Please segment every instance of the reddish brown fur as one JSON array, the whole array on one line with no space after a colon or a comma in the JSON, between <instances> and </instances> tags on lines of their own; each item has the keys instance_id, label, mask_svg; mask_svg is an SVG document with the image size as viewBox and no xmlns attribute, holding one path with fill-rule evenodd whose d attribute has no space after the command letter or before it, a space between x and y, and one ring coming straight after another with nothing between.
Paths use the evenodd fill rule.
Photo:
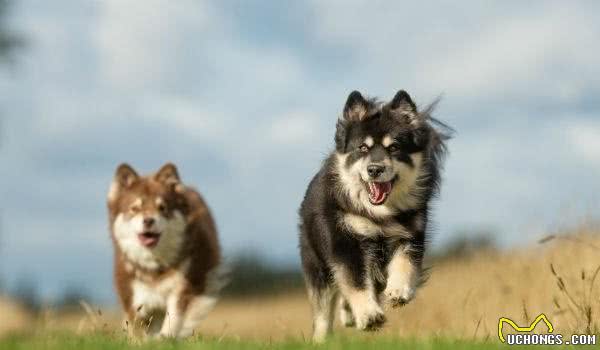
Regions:
<instances>
[{"instance_id":1,"label":"reddish brown fur","mask_svg":"<svg viewBox=\"0 0 600 350\"><path fill-rule=\"evenodd\" d=\"M169 182L174 178L178 180L176 168L171 164L166 165L154 175L143 177L139 177L132 168L124 164L118 168L115 180L118 184L126 187L126 191L119 191L115 197L108 200L109 219L115 252L114 257L114 277L116 288L123 308L127 314L131 323L134 319L135 307L132 303L132 295L131 284L136 277L152 284L156 283L174 273L183 260L189 259L190 264L185 277L185 285L179 299L178 306L181 310L185 309L191 298L206 293L207 273L219 265L221 258L216 228L208 207L199 193L193 189L176 182ZM169 211L162 213L167 217L176 209L184 215L187 224L181 252L176 262L169 266L163 266L154 270L145 269L129 260L121 250L114 237L113 224L119 213L127 213L131 203L140 196L144 198L162 196ZM141 210L150 212L160 210L154 201L146 201ZM128 272L127 265L134 266Z\"/></svg>"}]
</instances>

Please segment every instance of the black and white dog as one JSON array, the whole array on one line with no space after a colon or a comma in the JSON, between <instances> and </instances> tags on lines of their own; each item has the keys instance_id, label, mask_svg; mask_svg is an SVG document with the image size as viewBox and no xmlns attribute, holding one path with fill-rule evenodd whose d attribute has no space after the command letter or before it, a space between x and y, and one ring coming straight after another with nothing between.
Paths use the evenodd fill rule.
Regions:
<instances>
[{"instance_id":1,"label":"black and white dog","mask_svg":"<svg viewBox=\"0 0 600 350\"><path fill-rule=\"evenodd\" d=\"M324 162L323 166L310 183L300 210L300 248L305 279L313 312L313 339L321 342L331 331L336 300L340 299L342 324L362 330L376 330L386 322L382 307L386 302L396 307L412 300L422 279L422 263L425 247L430 200L438 193L441 164L450 129L430 116L433 104L420 112L407 93L401 89L389 103L382 103L374 99L366 99L357 91L350 93L343 111L343 116L337 123L335 139L336 150Z\"/></svg>"}]
</instances>

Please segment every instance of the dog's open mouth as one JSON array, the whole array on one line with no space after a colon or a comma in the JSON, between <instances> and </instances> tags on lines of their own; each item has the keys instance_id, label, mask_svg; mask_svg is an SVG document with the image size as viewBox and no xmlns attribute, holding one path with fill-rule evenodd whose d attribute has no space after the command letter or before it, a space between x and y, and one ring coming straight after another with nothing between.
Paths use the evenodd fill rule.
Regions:
<instances>
[{"instance_id":1,"label":"dog's open mouth","mask_svg":"<svg viewBox=\"0 0 600 350\"><path fill-rule=\"evenodd\" d=\"M151 248L157 245L160 239L160 233L152 232L143 232L137 235L140 242L143 246Z\"/></svg>"},{"instance_id":2,"label":"dog's open mouth","mask_svg":"<svg viewBox=\"0 0 600 350\"><path fill-rule=\"evenodd\" d=\"M383 204L392 190L393 180L386 182L367 182L367 188L369 196L369 200L371 204L375 205L379 205Z\"/></svg>"}]
</instances>

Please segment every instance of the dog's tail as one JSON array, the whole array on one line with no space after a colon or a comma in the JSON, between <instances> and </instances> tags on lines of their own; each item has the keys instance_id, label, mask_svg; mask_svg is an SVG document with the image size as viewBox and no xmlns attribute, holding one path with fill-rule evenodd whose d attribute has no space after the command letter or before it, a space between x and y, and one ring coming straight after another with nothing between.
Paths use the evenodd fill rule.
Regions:
<instances>
[{"instance_id":1,"label":"dog's tail","mask_svg":"<svg viewBox=\"0 0 600 350\"><path fill-rule=\"evenodd\" d=\"M205 294L211 296L218 297L223 289L230 283L231 279L231 274L232 268L230 264L226 261L222 261L218 265L208 272L207 277Z\"/></svg>"}]
</instances>

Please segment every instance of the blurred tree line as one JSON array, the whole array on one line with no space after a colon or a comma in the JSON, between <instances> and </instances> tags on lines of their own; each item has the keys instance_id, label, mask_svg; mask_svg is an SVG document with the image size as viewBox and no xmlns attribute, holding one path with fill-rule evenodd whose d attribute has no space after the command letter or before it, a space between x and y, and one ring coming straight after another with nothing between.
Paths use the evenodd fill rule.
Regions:
<instances>
[{"instance_id":1,"label":"blurred tree line","mask_svg":"<svg viewBox=\"0 0 600 350\"><path fill-rule=\"evenodd\" d=\"M265 260L258 252L243 252L235 256L229 263L230 271L230 282L222 292L224 298L241 298L274 295L305 290L303 276L299 266L281 266ZM60 295L53 300L42 302L34 279L29 276L24 276L16 285L11 294L33 313L37 312L45 307L51 307L61 311L80 310L80 300L93 304L95 299L83 288L75 284L67 285ZM485 230L469 230L456 233L453 240L438 250L430 250L426 257L425 266L434 267L449 260L468 259L474 254L481 251L494 251L496 247L493 231Z\"/></svg>"},{"instance_id":2,"label":"blurred tree line","mask_svg":"<svg viewBox=\"0 0 600 350\"><path fill-rule=\"evenodd\" d=\"M288 291L303 288L303 277L299 268L295 267L283 267L277 266L264 260L258 253L247 252L238 255L231 264L230 282L222 293L227 297L235 297L282 293Z\"/></svg>"},{"instance_id":3,"label":"blurred tree line","mask_svg":"<svg viewBox=\"0 0 600 350\"><path fill-rule=\"evenodd\" d=\"M449 260L453 260L468 259L476 253L481 251L490 252L497 250L497 244L495 238L497 234L494 230L483 228L474 228L455 232L451 240L438 250L428 251L425 260L425 266L434 266Z\"/></svg>"},{"instance_id":4,"label":"blurred tree line","mask_svg":"<svg viewBox=\"0 0 600 350\"><path fill-rule=\"evenodd\" d=\"M24 46L24 40L21 36L10 29L8 25L8 17L12 3L10 0L0 0L0 60L4 64L13 59L17 48Z\"/></svg>"},{"instance_id":5,"label":"blurred tree line","mask_svg":"<svg viewBox=\"0 0 600 350\"><path fill-rule=\"evenodd\" d=\"M304 288L303 276L299 266L283 267L276 266L266 261L257 253L242 253L234 259L232 265L231 281L224 291L224 296L231 297L237 297L284 293L291 290L299 290ZM434 266L449 260L460 259L468 259L474 254L481 251L493 251L498 248L494 238L496 234L494 230L482 228L474 228L456 232L453 239L441 248L436 250L429 250L426 257L425 266Z\"/></svg>"}]
</instances>

